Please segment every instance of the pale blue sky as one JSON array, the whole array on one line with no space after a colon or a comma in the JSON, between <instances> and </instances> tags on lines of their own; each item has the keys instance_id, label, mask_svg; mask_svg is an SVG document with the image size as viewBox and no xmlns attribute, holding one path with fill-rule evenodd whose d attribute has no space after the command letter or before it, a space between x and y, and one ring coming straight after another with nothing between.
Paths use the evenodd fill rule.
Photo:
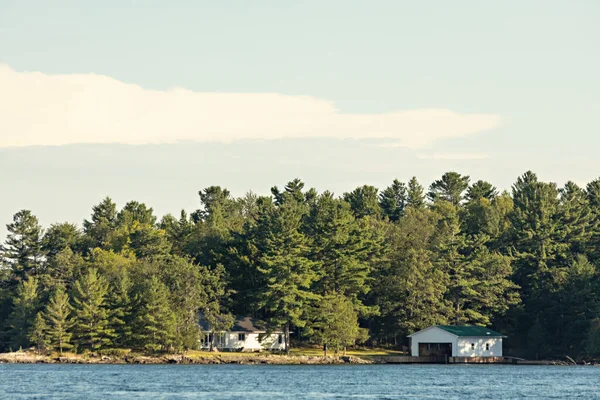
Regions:
<instances>
[{"instance_id":1,"label":"pale blue sky","mask_svg":"<svg viewBox=\"0 0 600 400\"><path fill-rule=\"evenodd\" d=\"M532 169L544 179L562 183L570 179L582 184L600 175L597 153L600 146L600 2L594 0L414 1L226 1L113 1L50 1L0 0L0 61L16 74L36 70L46 75L97 74L154 91L178 87L196 92L273 93L308 96L333 102L342 114L381 114L400 110L445 109L458 113L499 115L500 126L463 136L436 140L423 148L377 147L378 141L318 138L234 141L218 143L139 145L73 145L54 147L0 147L0 162L4 195L0 197L0 223L5 224L19 208L31 208L46 224L63 219L79 223L105 194L111 195L121 204L130 199L145 201L160 214L197 207L197 190L215 183L229 188L237 195L251 189L265 194L271 185L281 184L297 176L321 190L331 189L340 194L364 182L382 188L396 177L404 180L416 174L425 185L451 168L507 189L521 172ZM10 134L19 135L20 126L12 126Z\"/></svg>"}]
</instances>

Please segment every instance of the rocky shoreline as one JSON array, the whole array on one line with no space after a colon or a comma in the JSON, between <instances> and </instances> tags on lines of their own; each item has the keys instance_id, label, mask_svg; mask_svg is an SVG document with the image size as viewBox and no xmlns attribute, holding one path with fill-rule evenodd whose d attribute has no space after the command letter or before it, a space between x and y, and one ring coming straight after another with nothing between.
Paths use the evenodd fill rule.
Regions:
<instances>
[{"instance_id":1,"label":"rocky shoreline","mask_svg":"<svg viewBox=\"0 0 600 400\"><path fill-rule=\"evenodd\" d=\"M347 356L291 356L265 353L250 354L246 353L179 354L164 354L152 355L131 353L126 355L105 355L93 354L81 355L77 354L53 355L40 355L34 352L25 351L0 354L0 364L146 364L150 365L171 364L206 365L228 364L249 365L333 365L352 364L356 365L365 364L399 364L432 363L416 360L412 360L408 357L380 356L365 357ZM585 362L577 363L571 359L570 361L558 360L525 360L521 359L515 360L506 359L506 360L485 363L491 363L509 365L557 365L561 366L576 365L587 365L600 366L597 362ZM480 361L454 362L450 364L484 363Z\"/></svg>"},{"instance_id":2,"label":"rocky shoreline","mask_svg":"<svg viewBox=\"0 0 600 400\"><path fill-rule=\"evenodd\" d=\"M374 361L352 356L321 357L317 356L291 356L267 354L250 355L218 354L204 356L190 355L192 356L172 354L168 355L137 355L133 354L124 356L90 355L85 356L72 354L60 356L48 356L25 352L0 353L0 363L27 364L196 364L200 365L207 364L275 365L316 365L339 364L373 364Z\"/></svg>"}]
</instances>

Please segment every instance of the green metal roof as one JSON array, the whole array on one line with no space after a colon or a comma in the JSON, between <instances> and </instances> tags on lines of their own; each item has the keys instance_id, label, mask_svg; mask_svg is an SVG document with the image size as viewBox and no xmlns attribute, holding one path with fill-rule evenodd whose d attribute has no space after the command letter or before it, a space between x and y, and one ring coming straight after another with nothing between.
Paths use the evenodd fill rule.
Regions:
<instances>
[{"instance_id":1,"label":"green metal roof","mask_svg":"<svg viewBox=\"0 0 600 400\"><path fill-rule=\"evenodd\" d=\"M485 327L479 326L463 326L441 325L436 325L436 327L458 336L479 336L500 337L504 337L504 335L498 332Z\"/></svg>"}]
</instances>

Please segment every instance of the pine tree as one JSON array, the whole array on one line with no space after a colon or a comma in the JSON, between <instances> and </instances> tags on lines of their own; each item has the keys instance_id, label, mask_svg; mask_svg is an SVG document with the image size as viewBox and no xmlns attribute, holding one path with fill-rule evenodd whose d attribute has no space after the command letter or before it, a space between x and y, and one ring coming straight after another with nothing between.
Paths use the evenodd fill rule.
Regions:
<instances>
[{"instance_id":1,"label":"pine tree","mask_svg":"<svg viewBox=\"0 0 600 400\"><path fill-rule=\"evenodd\" d=\"M16 296L13 301L13 311L9 317L8 321L10 340L10 346L14 349L24 348L29 347L30 343L28 334L34 322L38 307L39 302L38 295L38 282L36 278L30 276L27 280L20 283L17 288L16 292Z\"/></svg>"},{"instance_id":2,"label":"pine tree","mask_svg":"<svg viewBox=\"0 0 600 400\"><path fill-rule=\"evenodd\" d=\"M587 244L587 254L590 260L596 262L600 262L600 179L597 179L587 184L585 193L587 198L591 214L590 229L590 238Z\"/></svg>"},{"instance_id":3,"label":"pine tree","mask_svg":"<svg viewBox=\"0 0 600 400\"><path fill-rule=\"evenodd\" d=\"M414 209L423 209L425 206L425 200L424 189L422 185L418 181L416 177L412 177L408 183L407 196L407 207L410 207Z\"/></svg>"},{"instance_id":4,"label":"pine tree","mask_svg":"<svg viewBox=\"0 0 600 400\"><path fill-rule=\"evenodd\" d=\"M108 330L112 332L112 344L117 347L124 346L130 342L132 335L131 323L132 321L132 303L130 295L132 284L128 273L124 271L121 275L110 284L106 302L108 306Z\"/></svg>"},{"instance_id":5,"label":"pine tree","mask_svg":"<svg viewBox=\"0 0 600 400\"><path fill-rule=\"evenodd\" d=\"M106 197L102 202L95 206L93 206L93 210L91 220L85 220L83 223L84 232L87 238L88 244L91 249L98 247L102 247L109 235L111 231L115 228L116 224L117 213L116 204L112 201L110 197Z\"/></svg>"},{"instance_id":6,"label":"pine tree","mask_svg":"<svg viewBox=\"0 0 600 400\"><path fill-rule=\"evenodd\" d=\"M405 184L395 179L392 184L381 192L379 196L379 202L384 216L388 217L390 221L398 221L401 217L407 204L407 189Z\"/></svg>"},{"instance_id":7,"label":"pine tree","mask_svg":"<svg viewBox=\"0 0 600 400\"><path fill-rule=\"evenodd\" d=\"M40 279L42 284L46 291L50 291L54 288L59 286L69 289L76 278L80 273L81 269L85 266L85 262L80 253L74 253L70 247L66 247L51 258L48 262L44 273Z\"/></svg>"},{"instance_id":8,"label":"pine tree","mask_svg":"<svg viewBox=\"0 0 600 400\"><path fill-rule=\"evenodd\" d=\"M37 218L29 210L21 210L13 216L13 222L7 225L8 234L5 243L1 248L1 253L2 257L12 269L15 283L25 280L30 276L35 276L42 271L44 254L42 250L42 230Z\"/></svg>"},{"instance_id":9,"label":"pine tree","mask_svg":"<svg viewBox=\"0 0 600 400\"><path fill-rule=\"evenodd\" d=\"M314 311L314 318L311 322L309 332L309 336L314 341L320 344L334 349L337 354L342 348L345 355L346 347L354 345L364 334L359 326L357 313L354 308L352 301L339 294L331 294L323 297L319 302Z\"/></svg>"},{"instance_id":10,"label":"pine tree","mask_svg":"<svg viewBox=\"0 0 600 400\"><path fill-rule=\"evenodd\" d=\"M437 180L431 184L428 195L429 199L433 202L440 200L446 201L456 206L460 204L463 199L463 195L465 191L469 186L470 176L464 176L455 172L446 172L439 181Z\"/></svg>"},{"instance_id":11,"label":"pine tree","mask_svg":"<svg viewBox=\"0 0 600 400\"><path fill-rule=\"evenodd\" d=\"M134 344L138 347L153 351L165 350L169 350L174 344L176 332L176 317L169 300L169 292L166 286L155 275L139 283L136 293L134 309L133 332Z\"/></svg>"},{"instance_id":12,"label":"pine tree","mask_svg":"<svg viewBox=\"0 0 600 400\"><path fill-rule=\"evenodd\" d=\"M51 259L61 252L68 248L74 251L80 250L82 239L83 241L82 234L79 229L75 224L67 223L60 223L56 224L52 224L46 231L42 239L42 248L47 257Z\"/></svg>"},{"instance_id":13,"label":"pine tree","mask_svg":"<svg viewBox=\"0 0 600 400\"><path fill-rule=\"evenodd\" d=\"M225 279L225 268L220 264L212 270L201 266L200 275L202 291L200 302L201 304L201 310L203 317L211 328L212 332L227 331L232 327L234 322L233 316L227 312L224 308L229 296L228 291L226 287L227 283ZM212 336L211 351L214 346L215 335ZM251 300L250 295L247 299Z\"/></svg>"},{"instance_id":14,"label":"pine tree","mask_svg":"<svg viewBox=\"0 0 600 400\"><path fill-rule=\"evenodd\" d=\"M130 201L124 206L122 210L117 213L116 218L116 226L132 226L136 222L140 224L153 226L156 222L156 218L153 214L153 210L151 207L147 207L144 203L140 203L136 201Z\"/></svg>"},{"instance_id":15,"label":"pine tree","mask_svg":"<svg viewBox=\"0 0 600 400\"><path fill-rule=\"evenodd\" d=\"M499 195L496 189L491 183L481 180L479 180L473 184L469 187L465 196L468 201L474 201L482 199L486 199L491 201Z\"/></svg>"},{"instance_id":16,"label":"pine tree","mask_svg":"<svg viewBox=\"0 0 600 400\"><path fill-rule=\"evenodd\" d=\"M489 325L492 316L502 314L511 306L517 304L520 300L516 291L517 286L510 281L512 270L509 257L490 251L486 245L488 237L484 235L468 237L461 232L458 210L450 203L443 201L438 201L433 208L440 216L434 244L436 266L447 275L447 289L445 297L451 306L451 321L456 324L467 323Z\"/></svg>"},{"instance_id":17,"label":"pine tree","mask_svg":"<svg viewBox=\"0 0 600 400\"><path fill-rule=\"evenodd\" d=\"M304 207L293 199L290 194L285 193L283 204L260 218L259 225L266 232L265 241L259 263L259 271L263 274L267 284L263 289L260 298L263 307L266 311L274 328L284 328L286 351L289 351L289 334L291 326L303 327L307 322L306 309L318 296L309 289L317 277L316 264L309 259L309 242L307 237L300 231L302 218L304 213Z\"/></svg>"},{"instance_id":18,"label":"pine tree","mask_svg":"<svg viewBox=\"0 0 600 400\"><path fill-rule=\"evenodd\" d=\"M49 344L47 336L48 327L42 312L38 312L35 317L33 324L29 331L28 336L29 341L35 346L38 353L42 353L47 349Z\"/></svg>"},{"instance_id":19,"label":"pine tree","mask_svg":"<svg viewBox=\"0 0 600 400\"><path fill-rule=\"evenodd\" d=\"M568 182L560 191L560 201L557 218L560 220L560 238L570 250L563 258L566 262L572 258L572 254L585 254L587 245L592 237L594 228L593 223L594 217L584 190L580 188L573 182Z\"/></svg>"},{"instance_id":20,"label":"pine tree","mask_svg":"<svg viewBox=\"0 0 600 400\"><path fill-rule=\"evenodd\" d=\"M95 268L90 268L80 279L76 281L73 288L74 320L74 340L79 344L78 348L83 349L97 350L110 344L114 333L109 326L106 298L108 290L108 285L105 279L99 275Z\"/></svg>"},{"instance_id":21,"label":"pine tree","mask_svg":"<svg viewBox=\"0 0 600 400\"><path fill-rule=\"evenodd\" d=\"M315 283L313 291L321 295L330 294L341 294L351 299L362 314L368 311L361 301L360 296L368 293L370 289L371 273L371 258L378 253L378 242L370 240L372 232L368 227L355 220L347 202L338 199L334 199L331 193L325 192L313 203L306 221L306 235L312 238L310 258L319 265L319 280Z\"/></svg>"},{"instance_id":22,"label":"pine tree","mask_svg":"<svg viewBox=\"0 0 600 400\"><path fill-rule=\"evenodd\" d=\"M162 280L165 284L170 294L170 300L171 306L175 313L175 345L178 350L184 350L197 348L200 335L200 331L198 323L198 313L202 306L206 297L201 283L200 272L201 268L186 259L174 256L171 256L167 258L156 262L160 263L160 267L163 272Z\"/></svg>"},{"instance_id":23,"label":"pine tree","mask_svg":"<svg viewBox=\"0 0 600 400\"><path fill-rule=\"evenodd\" d=\"M65 291L59 287L51 298L46 308L44 315L47 321L48 328L47 333L48 343L54 350L58 350L62 356L63 349L68 349L72 348L71 339L72 335L71 331L72 323L70 316L72 308L69 303L69 297Z\"/></svg>"},{"instance_id":24,"label":"pine tree","mask_svg":"<svg viewBox=\"0 0 600 400\"><path fill-rule=\"evenodd\" d=\"M366 216L370 216L379 217L381 214L381 209L378 198L378 189L372 186L364 185L348 193L344 193L343 198L349 203L353 213L356 218L362 218Z\"/></svg>"}]
</instances>

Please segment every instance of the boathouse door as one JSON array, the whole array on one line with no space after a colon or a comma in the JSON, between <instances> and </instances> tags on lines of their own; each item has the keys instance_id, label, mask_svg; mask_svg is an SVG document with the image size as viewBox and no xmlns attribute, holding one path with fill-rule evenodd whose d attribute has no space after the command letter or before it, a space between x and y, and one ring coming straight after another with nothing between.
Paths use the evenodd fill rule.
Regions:
<instances>
[{"instance_id":1,"label":"boathouse door","mask_svg":"<svg viewBox=\"0 0 600 400\"><path fill-rule=\"evenodd\" d=\"M448 356L448 357L452 356L452 343L419 343L419 356L423 357L432 356Z\"/></svg>"}]
</instances>

